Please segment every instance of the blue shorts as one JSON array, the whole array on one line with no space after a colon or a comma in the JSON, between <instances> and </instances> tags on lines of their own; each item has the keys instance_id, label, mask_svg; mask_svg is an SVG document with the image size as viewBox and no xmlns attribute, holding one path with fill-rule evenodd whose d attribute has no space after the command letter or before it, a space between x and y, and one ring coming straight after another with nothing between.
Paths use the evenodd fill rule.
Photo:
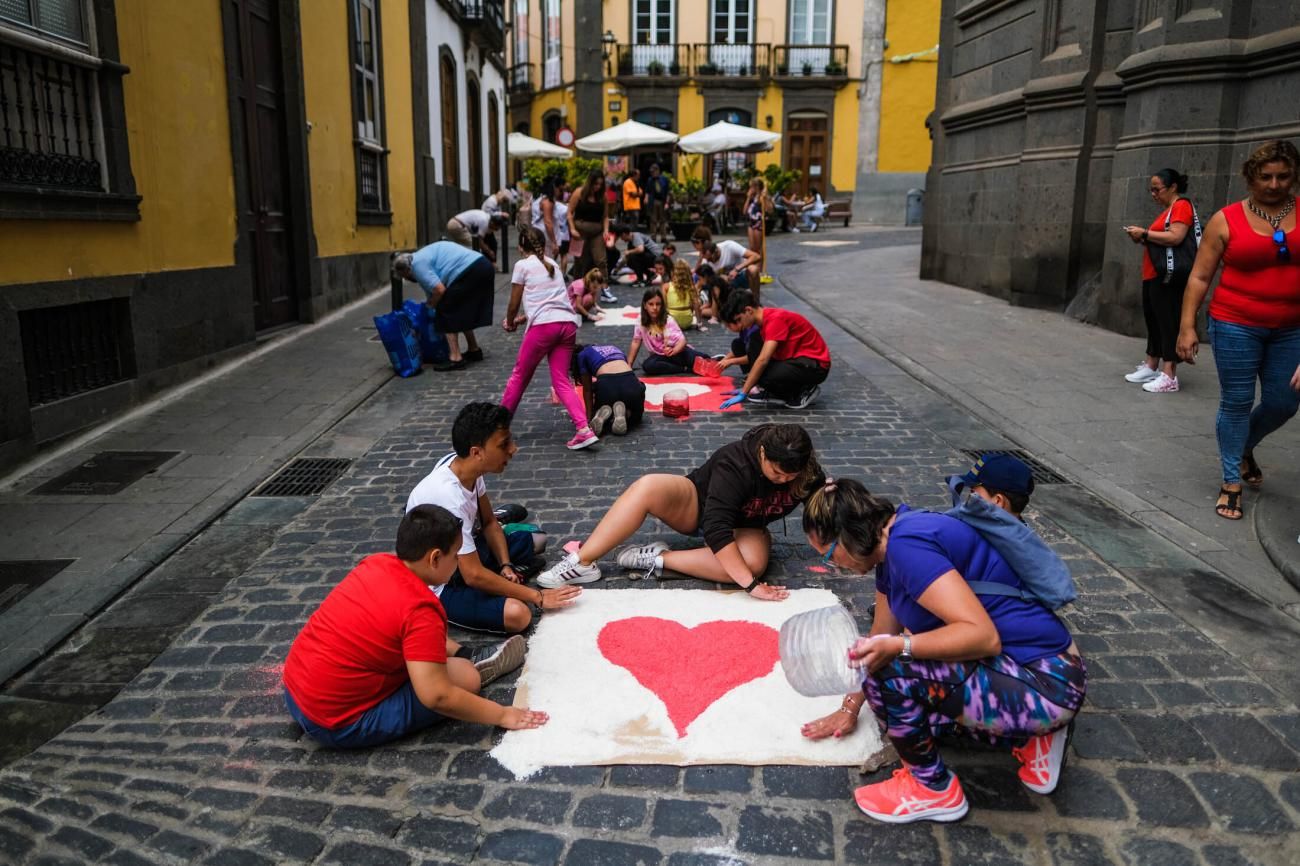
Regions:
<instances>
[{"instance_id":1,"label":"blue shorts","mask_svg":"<svg viewBox=\"0 0 1300 866\"><path fill-rule=\"evenodd\" d=\"M306 733L322 745L337 748L360 748L378 745L427 728L444 717L424 706L415 695L412 684L409 680L389 696L363 713L358 719L347 725L334 729L328 729L314 723L303 714L287 688L284 689L285 702L290 714Z\"/></svg>"},{"instance_id":2,"label":"blue shorts","mask_svg":"<svg viewBox=\"0 0 1300 866\"><path fill-rule=\"evenodd\" d=\"M451 623L468 629L480 631L505 632L504 617L505 597L491 594L468 585L457 570L441 591L439 598ZM535 557L532 533L524 531L506 532L506 540L511 561L525 562ZM500 570L501 564L491 552L482 533L475 535L476 548L481 561L485 567L494 572Z\"/></svg>"}]
</instances>

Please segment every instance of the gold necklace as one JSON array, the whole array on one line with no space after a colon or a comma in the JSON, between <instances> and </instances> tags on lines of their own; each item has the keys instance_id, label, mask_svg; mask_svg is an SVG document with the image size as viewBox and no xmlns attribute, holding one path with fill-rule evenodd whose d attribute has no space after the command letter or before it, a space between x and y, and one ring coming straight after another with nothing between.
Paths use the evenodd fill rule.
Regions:
<instances>
[{"instance_id":1,"label":"gold necklace","mask_svg":"<svg viewBox=\"0 0 1300 866\"><path fill-rule=\"evenodd\" d=\"M1290 214L1294 207L1296 199L1292 196L1277 215L1273 216L1268 214L1255 204L1253 197L1247 199L1246 204L1249 210L1255 215L1269 223L1275 231L1279 229L1282 221Z\"/></svg>"}]
</instances>

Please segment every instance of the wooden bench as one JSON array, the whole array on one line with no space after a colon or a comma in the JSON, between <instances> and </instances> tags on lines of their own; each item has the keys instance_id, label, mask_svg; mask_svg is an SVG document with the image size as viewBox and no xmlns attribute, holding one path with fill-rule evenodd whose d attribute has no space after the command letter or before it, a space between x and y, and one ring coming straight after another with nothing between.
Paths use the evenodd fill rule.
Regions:
<instances>
[{"instance_id":1,"label":"wooden bench","mask_svg":"<svg viewBox=\"0 0 1300 866\"><path fill-rule=\"evenodd\" d=\"M848 227L850 223L852 216L851 200L835 200L827 203L823 220L835 220L842 219L844 227Z\"/></svg>"}]
</instances>

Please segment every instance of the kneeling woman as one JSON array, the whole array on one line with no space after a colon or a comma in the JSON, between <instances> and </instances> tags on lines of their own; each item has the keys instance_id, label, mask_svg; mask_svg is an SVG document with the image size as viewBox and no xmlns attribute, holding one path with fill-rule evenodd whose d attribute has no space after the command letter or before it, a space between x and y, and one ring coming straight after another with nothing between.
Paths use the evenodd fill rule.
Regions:
<instances>
[{"instance_id":1,"label":"kneeling woman","mask_svg":"<svg viewBox=\"0 0 1300 866\"><path fill-rule=\"evenodd\" d=\"M553 587L598 581L602 575L596 561L635 533L650 515L685 535L703 534L707 547L672 551L662 542L627 548L617 556L619 566L653 575L665 568L686 575L720 583L733 583L760 599L778 601L789 596L785 589L760 580L767 566L772 542L766 525L791 513L821 482L822 474L808 432L796 424L760 425L747 432L741 440L721 447L703 465L684 476L651 473L634 482L616 501L581 548L538 577L539 586Z\"/></svg>"},{"instance_id":2,"label":"kneeling woman","mask_svg":"<svg viewBox=\"0 0 1300 866\"><path fill-rule=\"evenodd\" d=\"M810 543L828 563L861 574L876 568L876 610L870 636L859 641L849 655L869 671L864 683L865 697L904 764L891 779L857 789L855 799L862 812L883 822L954 821L969 809L959 782L942 761L934 739L941 733L961 733L994 745L1010 746L1021 763L1019 777L1029 789L1046 795L1055 789L1064 758L1069 725L1082 704L1086 689L1086 667L1065 625L1043 604L1005 595L975 595L966 581L990 581L1020 587L1019 579L996 550L970 526L947 515L897 508L852 479L828 482L807 500L802 523ZM846 695L841 710L803 726L805 737L842 736L855 728L863 694Z\"/></svg>"},{"instance_id":3,"label":"kneeling woman","mask_svg":"<svg viewBox=\"0 0 1300 866\"><path fill-rule=\"evenodd\" d=\"M578 346L571 367L572 379L581 386L585 407L592 429L599 436L605 436L607 427L614 435L622 436L641 422L644 412L646 388L636 375L622 350L608 345Z\"/></svg>"}]
</instances>

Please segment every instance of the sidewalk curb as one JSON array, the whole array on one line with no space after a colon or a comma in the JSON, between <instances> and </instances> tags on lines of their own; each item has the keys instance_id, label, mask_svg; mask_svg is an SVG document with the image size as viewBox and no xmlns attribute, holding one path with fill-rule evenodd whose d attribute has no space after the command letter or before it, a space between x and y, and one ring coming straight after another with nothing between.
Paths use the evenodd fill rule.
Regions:
<instances>
[{"instance_id":1,"label":"sidewalk curb","mask_svg":"<svg viewBox=\"0 0 1300 866\"><path fill-rule=\"evenodd\" d=\"M1289 519L1300 514L1300 501L1274 494L1261 498L1252 512L1253 528L1262 548L1284 578L1300 590L1300 537L1300 520Z\"/></svg>"}]
</instances>

